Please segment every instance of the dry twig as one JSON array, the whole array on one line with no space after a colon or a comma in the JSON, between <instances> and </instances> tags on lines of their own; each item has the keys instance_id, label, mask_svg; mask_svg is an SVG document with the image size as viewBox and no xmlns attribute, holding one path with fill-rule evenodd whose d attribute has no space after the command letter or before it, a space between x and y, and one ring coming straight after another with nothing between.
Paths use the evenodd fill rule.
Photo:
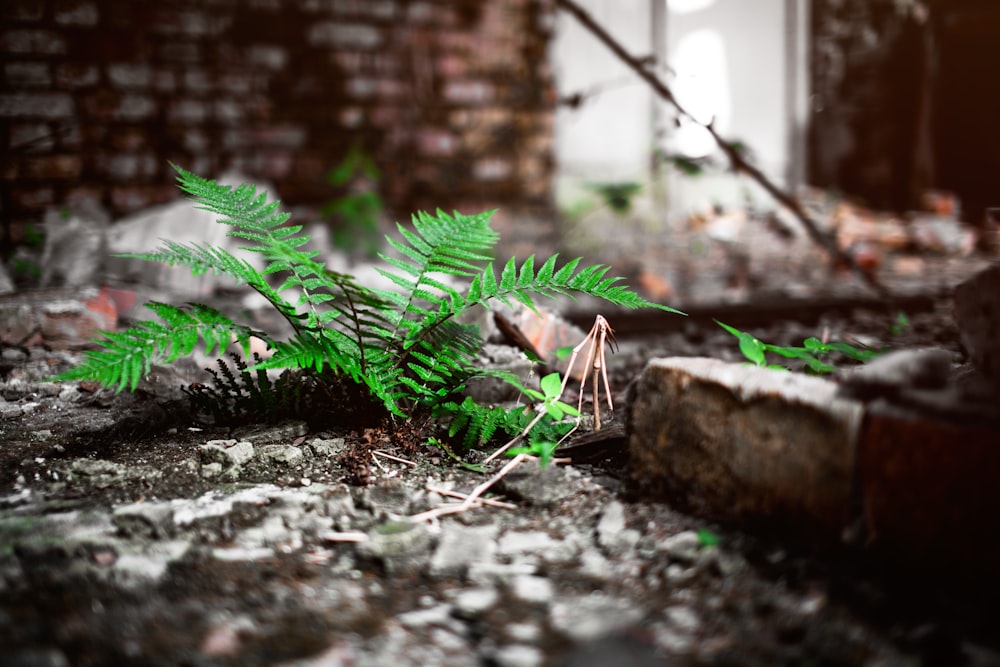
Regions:
<instances>
[{"instance_id":1,"label":"dry twig","mask_svg":"<svg viewBox=\"0 0 1000 667\"><path fill-rule=\"evenodd\" d=\"M783 191L755 166L746 160L737 146L721 137L711 123L702 123L681 105L667 85L640 60L631 55L583 9L572 0L556 0L557 5L577 18L586 28L647 83L663 99L672 105L681 116L705 128L728 159L733 171L745 173L754 180L778 202L792 212L806 230L810 237L834 259L848 267L882 297L888 299L892 296L885 287L860 267L853 257L841 250L834 239L830 235L823 233L796 197Z\"/></svg>"}]
</instances>

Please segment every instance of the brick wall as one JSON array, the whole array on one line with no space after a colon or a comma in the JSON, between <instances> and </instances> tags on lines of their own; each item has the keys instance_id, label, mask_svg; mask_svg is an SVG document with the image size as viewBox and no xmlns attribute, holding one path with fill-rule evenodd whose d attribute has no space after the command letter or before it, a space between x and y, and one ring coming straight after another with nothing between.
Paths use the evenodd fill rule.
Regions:
<instances>
[{"instance_id":1,"label":"brick wall","mask_svg":"<svg viewBox=\"0 0 1000 667\"><path fill-rule=\"evenodd\" d=\"M288 207L316 207L334 194L324 177L356 141L373 156L383 175L381 191L391 215L401 219L418 209L473 210L502 206L501 228L522 212L534 213L536 221L551 211L553 89L546 53L553 10L548 0L21 0L1 0L0 5L0 209L5 249L20 241L29 221L38 221L46 207L88 197L98 199L115 217L177 197L168 160L210 177L230 168L273 182Z\"/></svg>"}]
</instances>

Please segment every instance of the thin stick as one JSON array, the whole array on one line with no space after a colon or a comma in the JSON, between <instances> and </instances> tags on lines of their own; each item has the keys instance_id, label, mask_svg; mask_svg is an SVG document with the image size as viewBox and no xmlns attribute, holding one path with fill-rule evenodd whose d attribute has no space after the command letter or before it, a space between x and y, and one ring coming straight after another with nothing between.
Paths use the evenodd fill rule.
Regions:
<instances>
[{"instance_id":1,"label":"thin stick","mask_svg":"<svg viewBox=\"0 0 1000 667\"><path fill-rule=\"evenodd\" d=\"M572 14L619 58L644 80L662 98L674 106L680 115L706 129L729 160L733 170L744 172L759 184L777 201L791 211L804 227L811 238L833 258L847 266L869 286L886 299L892 298L889 291L872 276L862 270L853 257L842 251L832 238L820 230L818 224L810 217L801 204L794 196L783 191L773 183L757 168L746 160L737 147L720 136L714 128L712 123L706 124L698 120L680 104L668 86L663 82L639 60L630 55L613 37L591 18L589 14L572 0L555 0L556 5Z\"/></svg>"},{"instance_id":2,"label":"thin stick","mask_svg":"<svg viewBox=\"0 0 1000 667\"><path fill-rule=\"evenodd\" d=\"M366 533L357 531L344 532L328 531L317 536L324 542L364 542L368 540L368 536Z\"/></svg>"},{"instance_id":3,"label":"thin stick","mask_svg":"<svg viewBox=\"0 0 1000 667\"><path fill-rule=\"evenodd\" d=\"M454 491L428 485L424 488L430 492L437 493L444 496L465 500L469 494L464 494ZM506 509L517 509L517 505L488 498L478 498L477 502L488 506Z\"/></svg>"},{"instance_id":4,"label":"thin stick","mask_svg":"<svg viewBox=\"0 0 1000 667\"><path fill-rule=\"evenodd\" d=\"M417 465L415 462L398 457L381 451L376 450L372 452L373 455L378 456L404 464L413 467Z\"/></svg>"},{"instance_id":5,"label":"thin stick","mask_svg":"<svg viewBox=\"0 0 1000 667\"><path fill-rule=\"evenodd\" d=\"M483 501L479 497L504 476L525 460L532 457L523 453L517 455L490 479L476 487L460 504L440 506L409 517L409 521L415 523L436 518L444 515L464 512Z\"/></svg>"}]
</instances>

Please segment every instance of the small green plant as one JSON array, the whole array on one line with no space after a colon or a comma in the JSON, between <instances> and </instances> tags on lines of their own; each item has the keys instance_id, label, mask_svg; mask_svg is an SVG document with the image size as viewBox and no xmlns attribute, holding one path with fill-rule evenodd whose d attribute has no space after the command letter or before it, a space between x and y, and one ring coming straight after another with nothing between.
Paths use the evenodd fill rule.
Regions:
<instances>
[{"instance_id":1,"label":"small green plant","mask_svg":"<svg viewBox=\"0 0 1000 667\"><path fill-rule=\"evenodd\" d=\"M631 208L633 198L642 190L642 184L635 182L619 182L615 183L593 183L585 186L599 196L610 209L616 213L623 214L628 212Z\"/></svg>"},{"instance_id":2,"label":"small green plant","mask_svg":"<svg viewBox=\"0 0 1000 667\"><path fill-rule=\"evenodd\" d=\"M564 421L565 416L580 417L578 409L560 400L563 390L563 383L558 373L551 373L540 380L541 392L531 389L523 389L528 396L539 403L535 409L544 411L551 420L548 429L533 428L529 436L527 445L510 449L507 454L513 456L523 453L527 453L539 457L542 467L546 466L551 459L562 438L570 431L573 425Z\"/></svg>"},{"instance_id":3,"label":"small green plant","mask_svg":"<svg viewBox=\"0 0 1000 667\"><path fill-rule=\"evenodd\" d=\"M740 351L748 361L758 366L776 369L787 370L787 366L767 362L767 354L772 353L784 358L798 360L804 364L804 371L815 374L828 374L837 371L836 366L823 360L831 353L837 353L854 361L864 363L879 355L881 351L859 348L843 342L824 342L818 338L812 337L805 339L802 346L783 346L764 343L750 334L715 320L717 324L738 339Z\"/></svg>"},{"instance_id":4,"label":"small green plant","mask_svg":"<svg viewBox=\"0 0 1000 667\"><path fill-rule=\"evenodd\" d=\"M718 546L721 542L721 538L714 532L706 528L700 528L696 531L698 539L699 547L704 548Z\"/></svg>"},{"instance_id":5,"label":"small green plant","mask_svg":"<svg viewBox=\"0 0 1000 667\"><path fill-rule=\"evenodd\" d=\"M893 322L888 325L889 332L893 335L898 335L910 327L910 322L905 312L899 311L893 321Z\"/></svg>"},{"instance_id":6,"label":"small green plant","mask_svg":"<svg viewBox=\"0 0 1000 667\"><path fill-rule=\"evenodd\" d=\"M348 152L342 162L327 174L327 180L341 195L324 205L320 212L326 217L331 219L331 237L334 247L349 251L360 250L370 256L376 255L378 250L378 223L384 208L378 189L381 173L374 161L359 145L355 144Z\"/></svg>"},{"instance_id":7,"label":"small green plant","mask_svg":"<svg viewBox=\"0 0 1000 667\"><path fill-rule=\"evenodd\" d=\"M490 253L499 236L489 227L490 211L474 215L417 213L411 228L398 224L401 240L386 239L398 255L379 255L390 267L379 271L399 289L375 289L358 284L351 275L331 271L315 260L317 252L301 249L309 240L274 201L270 203L250 185L225 187L175 166L180 187L201 208L221 216L219 222L230 227L227 235L246 240L245 251L259 254L265 262L263 270L221 248L193 243L185 244L167 240L156 252L125 255L189 269L197 275L209 272L230 277L262 294L292 327L293 334L285 341L235 322L218 310L199 304L171 305L154 301L146 305L161 321L142 321L122 332L104 332L79 366L56 376L56 380L93 380L117 390L134 389L154 363L168 363L189 354L202 342L207 354L222 353L235 343L247 358L252 336L265 342L271 356L239 371L248 374L269 369L294 369L360 387L389 414L404 418L419 410L453 418L466 430L465 443L481 442L490 428L518 434L526 419L455 397L472 377L492 374L517 384L516 378L477 368L476 361L482 342L477 327L460 324L457 317L474 308L488 307L491 301L535 307L534 298L586 294L626 308L650 307L677 313L674 309L647 301L606 275L610 268L599 264L582 268L578 257L558 267L559 255L553 255L536 267L534 255L519 264L511 257L496 274ZM569 412L542 388L543 409L556 414ZM464 281L464 291L452 285Z\"/></svg>"}]
</instances>

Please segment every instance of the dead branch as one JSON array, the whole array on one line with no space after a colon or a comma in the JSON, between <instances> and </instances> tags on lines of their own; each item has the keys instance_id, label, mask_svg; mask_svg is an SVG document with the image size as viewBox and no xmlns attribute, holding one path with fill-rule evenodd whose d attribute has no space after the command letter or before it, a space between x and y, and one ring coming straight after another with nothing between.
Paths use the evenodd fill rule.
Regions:
<instances>
[{"instance_id":1,"label":"dead branch","mask_svg":"<svg viewBox=\"0 0 1000 667\"><path fill-rule=\"evenodd\" d=\"M746 173L762 187L779 203L793 213L806 230L813 241L828 253L832 259L848 267L883 298L892 298L887 289L858 265L854 258L840 249L833 238L821 231L817 223L811 218L797 198L781 189L756 167L744 158L739 148L719 135L711 123L705 124L697 119L680 104L668 86L640 60L631 55L605 30L591 18L589 14L572 0L555 0L557 6L570 13L621 60L635 72L663 99L672 105L681 116L705 128L728 159L733 171Z\"/></svg>"}]
</instances>

